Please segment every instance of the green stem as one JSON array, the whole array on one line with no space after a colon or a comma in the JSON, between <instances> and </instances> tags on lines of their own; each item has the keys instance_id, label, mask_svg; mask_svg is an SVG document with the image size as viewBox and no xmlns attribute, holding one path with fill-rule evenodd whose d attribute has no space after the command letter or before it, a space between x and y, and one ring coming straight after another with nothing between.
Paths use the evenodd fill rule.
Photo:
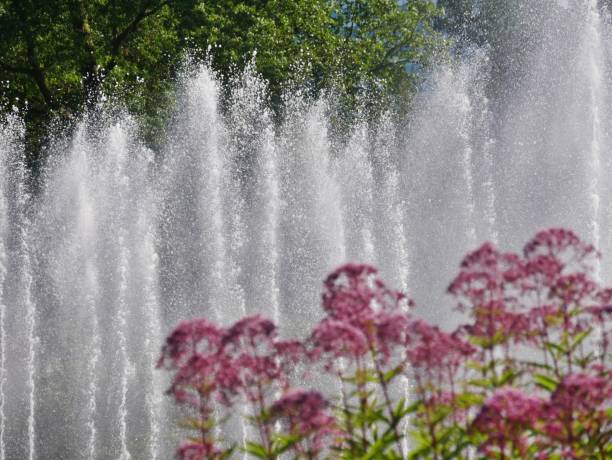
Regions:
<instances>
[{"instance_id":1,"label":"green stem","mask_svg":"<svg viewBox=\"0 0 612 460\"><path fill-rule=\"evenodd\" d=\"M391 399L389 395L388 386L385 380L384 375L381 369L374 350L372 345L370 345L370 350L373 362L374 362L379 382L380 383L391 422L391 426L395 435L396 439L396 443L400 454L403 459L404 455L403 448L400 440L401 436L398 430L398 426L400 419L396 418L393 412L393 408Z\"/></svg>"}]
</instances>

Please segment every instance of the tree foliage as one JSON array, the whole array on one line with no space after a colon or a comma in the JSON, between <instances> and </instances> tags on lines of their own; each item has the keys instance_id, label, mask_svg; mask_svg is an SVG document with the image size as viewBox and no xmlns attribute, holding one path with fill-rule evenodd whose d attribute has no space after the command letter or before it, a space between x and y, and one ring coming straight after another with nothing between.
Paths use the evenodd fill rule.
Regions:
<instances>
[{"instance_id":1,"label":"tree foliage","mask_svg":"<svg viewBox=\"0 0 612 460\"><path fill-rule=\"evenodd\" d=\"M256 51L256 68L271 84L274 90L284 83L291 80L297 71L316 89L334 85L349 93L354 93L374 83L397 95L413 87L414 76L406 67L423 65L436 42L431 25L438 11L429 0L413 0L402 5L395 0L296 0L291 2L272 0L245 3L234 0L225 0L220 2L202 3L198 9L199 16L189 16L190 23L184 28L193 31L190 37L193 43L210 47L214 65L225 75L231 74L232 69L241 69Z\"/></svg>"},{"instance_id":2,"label":"tree foliage","mask_svg":"<svg viewBox=\"0 0 612 460\"><path fill-rule=\"evenodd\" d=\"M0 103L5 111L16 105L26 112L30 137L38 138L51 119L69 121L76 117L102 93L118 98L132 112L142 117L149 129L159 129L163 120L163 111L171 107L173 80L186 52L207 59L226 81L254 58L256 70L269 82L271 94L277 99L289 83L305 84L316 92L332 86L348 96L375 89L382 94L407 98L414 86L414 69L424 65L437 40L431 25L438 9L428 0L413 0L399 3L395 0L131 0L0 0Z\"/></svg>"},{"instance_id":3,"label":"tree foliage","mask_svg":"<svg viewBox=\"0 0 612 460\"><path fill-rule=\"evenodd\" d=\"M13 106L21 108L26 113L30 141L38 141L46 126L52 120L68 121L75 118L88 103L92 103L103 88L110 94L117 93L125 96L125 105L141 114L153 114L156 106L163 98L171 71L179 59L180 40L176 26L176 19L167 0L135 0L130 2L110 0L2 0L0 4L0 79L3 83L2 102L5 110Z\"/></svg>"}]
</instances>

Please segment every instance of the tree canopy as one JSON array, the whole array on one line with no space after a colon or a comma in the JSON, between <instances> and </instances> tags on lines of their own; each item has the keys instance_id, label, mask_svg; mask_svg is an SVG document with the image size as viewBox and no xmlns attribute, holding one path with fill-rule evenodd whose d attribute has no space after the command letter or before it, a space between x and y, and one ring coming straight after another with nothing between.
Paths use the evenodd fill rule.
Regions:
<instances>
[{"instance_id":1,"label":"tree canopy","mask_svg":"<svg viewBox=\"0 0 612 460\"><path fill-rule=\"evenodd\" d=\"M251 0L0 0L0 103L4 112L15 106L24 111L31 139L40 139L50 120L70 121L75 118L102 93L117 98L150 128L157 128L163 121L163 114L171 105L173 80L186 52L206 58L226 82L253 58L257 71L269 82L271 95L276 98L290 82L304 83L315 92L332 87L348 95L374 89L388 96L408 98L415 85L414 70L425 65L438 40L432 25L440 10L429 0Z\"/></svg>"}]
</instances>

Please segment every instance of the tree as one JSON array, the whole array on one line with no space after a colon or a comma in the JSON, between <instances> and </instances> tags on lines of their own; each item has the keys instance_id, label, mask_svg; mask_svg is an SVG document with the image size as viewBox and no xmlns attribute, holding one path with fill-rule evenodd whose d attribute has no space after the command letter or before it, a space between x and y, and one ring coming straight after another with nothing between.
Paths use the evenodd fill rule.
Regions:
<instances>
[{"instance_id":1,"label":"tree","mask_svg":"<svg viewBox=\"0 0 612 460\"><path fill-rule=\"evenodd\" d=\"M414 70L425 65L431 52L440 42L433 30L433 20L440 12L430 0L412 0L404 3L393 0L296 0L289 2L281 0L263 0L251 2L225 0L216 2L200 2L194 14L182 16L187 23L182 27L190 32L190 41L204 49L210 49L214 67L224 76L241 70L254 54L256 68L271 85L271 92L278 96L287 82L307 82L316 94L320 89L332 87L350 95L379 88L388 95L399 95L405 99L414 90L415 76Z\"/></svg>"},{"instance_id":2,"label":"tree","mask_svg":"<svg viewBox=\"0 0 612 460\"><path fill-rule=\"evenodd\" d=\"M39 142L46 126L53 118L65 122L71 120L87 105L94 102L102 89L124 95L127 106L141 113L150 113L166 92L166 85L172 68L180 58L177 52L181 46L169 0L135 0L130 2L77 0L1 0L0 5L0 80L5 81L1 100L5 109L14 106L20 107L26 115L30 142Z\"/></svg>"},{"instance_id":3,"label":"tree","mask_svg":"<svg viewBox=\"0 0 612 460\"><path fill-rule=\"evenodd\" d=\"M226 83L252 59L256 69L269 83L273 101L279 105L280 96L290 83L306 84L316 95L321 89L333 87L349 97L376 89L378 93L406 99L414 87L414 69L426 64L428 55L437 43L432 25L438 9L428 0L413 0L399 3L395 0L132 0L0 0L0 104L5 111L16 105L26 114L30 152L35 153L52 119L68 126L84 109L93 106L101 93L119 100L142 120L146 133L160 132L165 116L172 108L173 80L186 52L207 59Z\"/></svg>"},{"instance_id":4,"label":"tree","mask_svg":"<svg viewBox=\"0 0 612 460\"><path fill-rule=\"evenodd\" d=\"M416 80L416 71L426 65L433 51L440 43L438 36L433 31L433 22L440 12L431 1L425 0L398 2L394 0L380 0L370 1L358 0L354 1L334 2L334 29L341 40L338 52L340 61L339 65L345 90L350 93L361 87L375 85L383 88L385 92L399 96L404 99L412 93Z\"/></svg>"}]
</instances>

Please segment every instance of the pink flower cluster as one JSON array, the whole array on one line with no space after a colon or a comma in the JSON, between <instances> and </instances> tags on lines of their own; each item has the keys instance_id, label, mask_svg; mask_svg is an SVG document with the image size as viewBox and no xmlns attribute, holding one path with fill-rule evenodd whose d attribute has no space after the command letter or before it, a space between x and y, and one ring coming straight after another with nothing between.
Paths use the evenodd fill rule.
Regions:
<instances>
[{"instance_id":1,"label":"pink flower cluster","mask_svg":"<svg viewBox=\"0 0 612 460\"><path fill-rule=\"evenodd\" d=\"M291 390L274 403L271 408L271 413L274 419L286 419L293 429L302 434L306 434L323 427L333 426L335 420L326 413L328 403L319 392L308 390Z\"/></svg>"},{"instance_id":2,"label":"pink flower cluster","mask_svg":"<svg viewBox=\"0 0 612 460\"><path fill-rule=\"evenodd\" d=\"M576 373L566 375L552 394L542 414L544 421L544 429L550 444L560 444L570 446L581 438L588 440L594 439L598 436L601 429L608 430L612 427L612 418L609 412L612 405L612 374L609 371L601 375L595 375L583 373Z\"/></svg>"},{"instance_id":3,"label":"pink flower cluster","mask_svg":"<svg viewBox=\"0 0 612 460\"><path fill-rule=\"evenodd\" d=\"M469 311L474 321L464 329L486 349L504 344L507 354L510 343L535 345L541 350L545 348L545 343L557 340L560 335L569 334L572 338L584 332L593 320L601 320L601 315L606 313L610 292L601 288L589 277L593 270L593 263L600 256L592 246L584 243L572 232L564 229L551 229L540 232L525 246L522 257L513 253L500 253L490 242L466 256L462 263L460 272L447 289L457 300L458 308L463 311ZM608 335L603 335L602 342L607 341Z\"/></svg>"},{"instance_id":4,"label":"pink flower cluster","mask_svg":"<svg viewBox=\"0 0 612 460\"><path fill-rule=\"evenodd\" d=\"M197 441L184 441L180 446L177 452L178 457L183 460L199 460L219 457L223 453L210 442L199 440Z\"/></svg>"},{"instance_id":5,"label":"pink flower cluster","mask_svg":"<svg viewBox=\"0 0 612 460\"><path fill-rule=\"evenodd\" d=\"M472 343L481 348L479 370L489 384L488 398L475 417L471 428L487 436L478 447L488 455L509 458L517 455L527 457L527 447L535 445L540 451L538 459L559 454L566 458L579 458L595 451L592 444L610 424L609 408L612 402L608 381L610 375L608 347L609 302L612 298L612 292L602 288L590 277L599 255L593 246L584 243L570 230L550 229L538 233L525 247L522 256L501 253L488 243L464 259L459 276L452 283L448 291L457 298L459 307L470 312L473 321L463 327ZM501 387L507 381L512 382L514 387ZM599 441L607 445L609 439Z\"/></svg>"},{"instance_id":6,"label":"pink flower cluster","mask_svg":"<svg viewBox=\"0 0 612 460\"><path fill-rule=\"evenodd\" d=\"M199 438L186 443L177 451L180 459L216 458L220 451L216 448L212 435L214 404L218 403L229 408L241 400L252 405L255 412L264 409L276 392L287 390L289 383L288 374L297 362L304 358L304 348L300 341L284 341L276 339L276 325L258 315L242 318L229 328L223 328L201 318L181 323L167 339L158 366L175 372L173 381L169 391L178 403L186 404L195 408L197 412L197 425L201 430Z\"/></svg>"},{"instance_id":7,"label":"pink flower cluster","mask_svg":"<svg viewBox=\"0 0 612 460\"><path fill-rule=\"evenodd\" d=\"M582 442L590 442L612 427L612 418L609 414L612 400L612 383L609 371L605 376L601 376L579 373L566 375L549 397L529 396L519 389L508 387L498 388L482 407L472 424L472 429L486 435L485 440L478 447L484 453L491 456L506 454L509 458L517 452L523 457L527 457L530 438L540 451L540 458L548 458L548 454L560 448L564 454L563 458L580 458L573 447Z\"/></svg>"},{"instance_id":8,"label":"pink flower cluster","mask_svg":"<svg viewBox=\"0 0 612 460\"><path fill-rule=\"evenodd\" d=\"M324 282L325 291L322 297L322 304L327 315L315 328L311 336L312 355L315 359L324 358L328 370L338 363L338 358L357 359L369 354L373 354L380 364L387 363L391 358L397 346L405 343L409 318L405 312L413 303L401 293L388 288L378 276L377 270L369 265L347 264L334 271Z\"/></svg>"},{"instance_id":9,"label":"pink flower cluster","mask_svg":"<svg viewBox=\"0 0 612 460\"><path fill-rule=\"evenodd\" d=\"M527 430L535 425L545 404L540 398L526 395L520 390L510 387L504 387L497 390L482 407L472 424L473 428L487 435L486 440L479 446L480 450L488 455L493 457L493 452L498 451L503 454L508 444L512 445L511 453L518 450L522 456L526 457L528 441L524 434Z\"/></svg>"},{"instance_id":10,"label":"pink flower cluster","mask_svg":"<svg viewBox=\"0 0 612 460\"><path fill-rule=\"evenodd\" d=\"M464 340L460 338L460 332L457 331L451 334L446 333L422 320L416 320L411 322L408 328L410 341L406 349L407 356L410 363L414 369L426 372L440 371L448 371L454 374L461 364L477 350L474 347Z\"/></svg>"},{"instance_id":11,"label":"pink flower cluster","mask_svg":"<svg viewBox=\"0 0 612 460\"><path fill-rule=\"evenodd\" d=\"M183 443L178 450L178 458L190 460L226 458L233 450L214 437L220 407L225 407L228 416L239 403L249 407L249 419L259 435L258 441L241 447L261 458L276 459L288 449L297 459L336 458L404 458L401 429L408 414L412 414L412 428L424 444L415 448L435 459L468 456L477 450L487 458L609 458L612 453L612 373L609 350L612 289L602 289L591 276L598 252L567 229L550 229L537 233L520 254L501 252L488 242L462 259L459 273L448 288L461 312L467 313L468 321L449 333L409 314L412 303L405 295L386 286L372 265L346 264L327 276L321 301L325 315L304 341L278 339L276 325L258 315L243 318L226 329L203 318L181 323L167 339L158 365L175 372L169 392L181 403L193 408L198 436ZM341 388L339 402L331 404L320 391L294 388L297 378L300 388L312 375L312 369L321 369ZM405 389L407 378L416 404L392 399ZM312 368L301 375L297 371L301 365Z\"/></svg>"}]
</instances>

